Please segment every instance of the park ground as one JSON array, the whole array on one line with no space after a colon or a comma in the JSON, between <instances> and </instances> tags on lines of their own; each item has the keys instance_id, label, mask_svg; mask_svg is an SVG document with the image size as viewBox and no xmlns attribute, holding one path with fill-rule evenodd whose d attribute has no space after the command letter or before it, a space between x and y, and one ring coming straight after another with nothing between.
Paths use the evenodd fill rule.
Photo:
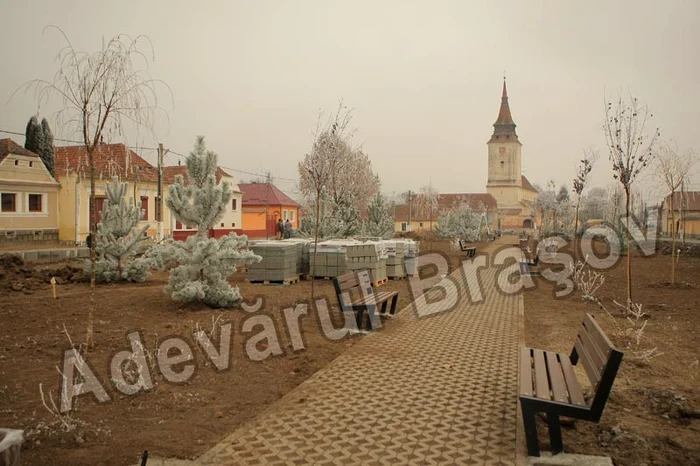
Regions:
<instances>
[{"instance_id":1,"label":"park ground","mask_svg":"<svg viewBox=\"0 0 700 466\"><path fill-rule=\"evenodd\" d=\"M311 282L304 281L288 286L269 286L246 283L244 271L231 278L247 299L264 296L263 312L271 316L276 323L284 355L256 363L245 358L245 341L258 331L243 335L240 325L248 314L241 310L214 310L198 306L181 307L162 292L168 276L159 272L142 284L99 285L96 294L95 337L97 346L85 356L94 371L106 385L112 401L100 405L90 397L80 398L73 416L78 425L72 432L63 432L57 418L43 407L39 386L57 400L60 381L56 366L60 365L62 352L70 347L67 334L76 344L84 339L89 290L68 263L13 265L6 261L0 264L0 427L23 428L27 437L22 449L23 464L119 465L136 464L143 449L161 457L195 458L261 412L363 337L357 336L333 342L327 339L312 314L300 321L306 349L294 353L281 310L309 299ZM554 287L537 278L537 287L524 292L526 345L569 352L584 313L592 312L620 349L627 352L600 425L579 421L564 429L564 445L568 452L611 456L616 465L700 464L700 378L697 313L700 302L700 259L682 258L678 267L680 286L667 286L670 257L659 255L645 258L634 256L634 300L642 304L647 322L640 347L664 353L648 362L633 358L627 346L631 339L616 331L628 322L612 301L623 302L626 295L623 262L605 272L605 282L596 294L611 316L594 303L582 302L580 292L565 298L554 298ZM125 335L131 329L141 329L147 351L171 334L187 337L198 327L209 331L216 322L233 324L233 369L217 374L201 353L196 354L197 371L189 383L172 386L154 372L155 390L135 396L123 396L107 384L109 356L128 347ZM389 281L380 289L400 291L399 310L411 302L407 281ZM330 280L316 281L317 295L328 297L332 316L339 312ZM447 242L434 242L433 249L448 254L454 267L459 264L460 252L451 251ZM53 301L47 279L59 276L58 299ZM543 423L539 429L543 446L547 448L547 433Z\"/></svg>"}]
</instances>

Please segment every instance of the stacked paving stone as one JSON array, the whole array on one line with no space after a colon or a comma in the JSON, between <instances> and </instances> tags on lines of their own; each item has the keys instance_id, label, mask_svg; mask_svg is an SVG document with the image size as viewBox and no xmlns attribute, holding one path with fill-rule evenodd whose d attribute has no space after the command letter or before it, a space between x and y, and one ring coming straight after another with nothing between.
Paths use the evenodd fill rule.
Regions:
<instances>
[{"instance_id":1,"label":"stacked paving stone","mask_svg":"<svg viewBox=\"0 0 700 466\"><path fill-rule=\"evenodd\" d=\"M370 241L359 244L347 246L347 268L350 270L356 270L369 269L372 281L377 282L382 281L387 278L387 258L388 260L387 250L383 242L373 241Z\"/></svg>"},{"instance_id":2,"label":"stacked paving stone","mask_svg":"<svg viewBox=\"0 0 700 466\"><path fill-rule=\"evenodd\" d=\"M314 255L314 244L309 244L309 275L316 277L327 278L336 277L348 272L346 250L359 242L351 239L345 239L343 240L331 240L318 243L318 251Z\"/></svg>"},{"instance_id":3,"label":"stacked paving stone","mask_svg":"<svg viewBox=\"0 0 700 466\"><path fill-rule=\"evenodd\" d=\"M399 240L388 240L382 242L384 245L387 252L386 267L386 276L389 278L401 278L406 276L404 264L404 260L407 249L407 245L405 241Z\"/></svg>"},{"instance_id":4,"label":"stacked paving stone","mask_svg":"<svg viewBox=\"0 0 700 466\"><path fill-rule=\"evenodd\" d=\"M313 246L313 241L309 239L299 238L288 238L281 242L295 245L297 257L297 273L300 274L305 275L309 273L310 254L309 256L310 246Z\"/></svg>"},{"instance_id":5,"label":"stacked paving stone","mask_svg":"<svg viewBox=\"0 0 700 466\"><path fill-rule=\"evenodd\" d=\"M248 280L252 282L265 281L278 282L282 282L293 279L298 277L298 257L299 247L295 244L278 241L256 241L249 243L249 249L258 255L262 257L262 261L248 265Z\"/></svg>"}]
</instances>

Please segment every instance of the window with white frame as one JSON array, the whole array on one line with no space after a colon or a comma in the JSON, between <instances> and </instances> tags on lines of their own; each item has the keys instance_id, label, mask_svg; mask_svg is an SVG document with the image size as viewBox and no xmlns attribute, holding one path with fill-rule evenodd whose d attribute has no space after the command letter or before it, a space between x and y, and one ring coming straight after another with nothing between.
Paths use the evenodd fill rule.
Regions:
<instances>
[{"instance_id":1,"label":"window with white frame","mask_svg":"<svg viewBox=\"0 0 700 466\"><path fill-rule=\"evenodd\" d=\"M288 218L288 212L287 210L283 210L283 219L285 222Z\"/></svg>"},{"instance_id":2,"label":"window with white frame","mask_svg":"<svg viewBox=\"0 0 700 466\"><path fill-rule=\"evenodd\" d=\"M294 222L295 218L295 212L294 210L290 210L289 213L289 218L291 222Z\"/></svg>"},{"instance_id":3,"label":"window with white frame","mask_svg":"<svg viewBox=\"0 0 700 466\"><path fill-rule=\"evenodd\" d=\"M407 230L407 224L406 222L402 222L401 225L401 230L402 232L406 232Z\"/></svg>"}]
</instances>

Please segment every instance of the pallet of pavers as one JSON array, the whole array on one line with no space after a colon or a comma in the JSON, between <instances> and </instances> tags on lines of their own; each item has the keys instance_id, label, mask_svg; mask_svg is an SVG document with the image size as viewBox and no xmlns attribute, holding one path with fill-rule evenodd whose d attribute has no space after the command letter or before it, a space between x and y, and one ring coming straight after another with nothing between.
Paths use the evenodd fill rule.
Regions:
<instances>
[{"instance_id":1,"label":"pallet of pavers","mask_svg":"<svg viewBox=\"0 0 700 466\"><path fill-rule=\"evenodd\" d=\"M392 279L402 279L406 277L404 262L407 249L407 245L405 241L399 240L385 240L381 242L385 245L387 255L386 264L386 277Z\"/></svg>"},{"instance_id":2,"label":"pallet of pavers","mask_svg":"<svg viewBox=\"0 0 700 466\"><path fill-rule=\"evenodd\" d=\"M318 251L314 255L315 246L312 242L309 246L309 277L329 279L342 275L348 271L346 252L347 248L359 243L354 240L349 239L345 240L329 240L318 243Z\"/></svg>"},{"instance_id":3,"label":"pallet of pavers","mask_svg":"<svg viewBox=\"0 0 700 466\"><path fill-rule=\"evenodd\" d=\"M297 245L290 243L286 243L279 241L257 241L249 244L249 249L256 254L262 257L262 261L247 265L248 275L247 280L252 283L276 284L289 284L298 282L301 275L297 272L298 266L298 253L299 249Z\"/></svg>"},{"instance_id":4,"label":"pallet of pavers","mask_svg":"<svg viewBox=\"0 0 700 466\"><path fill-rule=\"evenodd\" d=\"M307 275L309 272L309 251L310 245L313 245L313 240L304 238L291 238L282 240L283 243L292 244L296 246L297 262L297 272L301 275Z\"/></svg>"},{"instance_id":5,"label":"pallet of pavers","mask_svg":"<svg viewBox=\"0 0 700 466\"><path fill-rule=\"evenodd\" d=\"M385 245L381 242L375 241L368 241L363 243L352 245L347 247L347 268L350 270L357 270L368 269L374 286L378 286L387 282L387 274L386 269L387 265L387 253Z\"/></svg>"}]
</instances>

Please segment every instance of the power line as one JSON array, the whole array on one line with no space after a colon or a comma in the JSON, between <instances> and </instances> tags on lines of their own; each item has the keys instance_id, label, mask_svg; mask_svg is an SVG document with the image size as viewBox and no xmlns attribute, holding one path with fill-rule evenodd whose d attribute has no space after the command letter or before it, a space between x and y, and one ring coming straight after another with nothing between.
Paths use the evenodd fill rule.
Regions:
<instances>
[{"instance_id":1,"label":"power line","mask_svg":"<svg viewBox=\"0 0 700 466\"><path fill-rule=\"evenodd\" d=\"M222 168L231 171L259 177L265 178L265 175L224 166L219 166ZM157 151L159 149L154 147L129 146L130 149L135 150ZM54 141L73 143L78 144L84 144L84 141L69 140L69 139L54 138ZM25 136L25 133L3 130L0 129L0 133L5 133L14 135ZM281 177L274 177L272 179L284 181L295 182L298 180L294 179ZM172 150L168 150L168 154L173 154L186 159L187 156Z\"/></svg>"}]
</instances>

